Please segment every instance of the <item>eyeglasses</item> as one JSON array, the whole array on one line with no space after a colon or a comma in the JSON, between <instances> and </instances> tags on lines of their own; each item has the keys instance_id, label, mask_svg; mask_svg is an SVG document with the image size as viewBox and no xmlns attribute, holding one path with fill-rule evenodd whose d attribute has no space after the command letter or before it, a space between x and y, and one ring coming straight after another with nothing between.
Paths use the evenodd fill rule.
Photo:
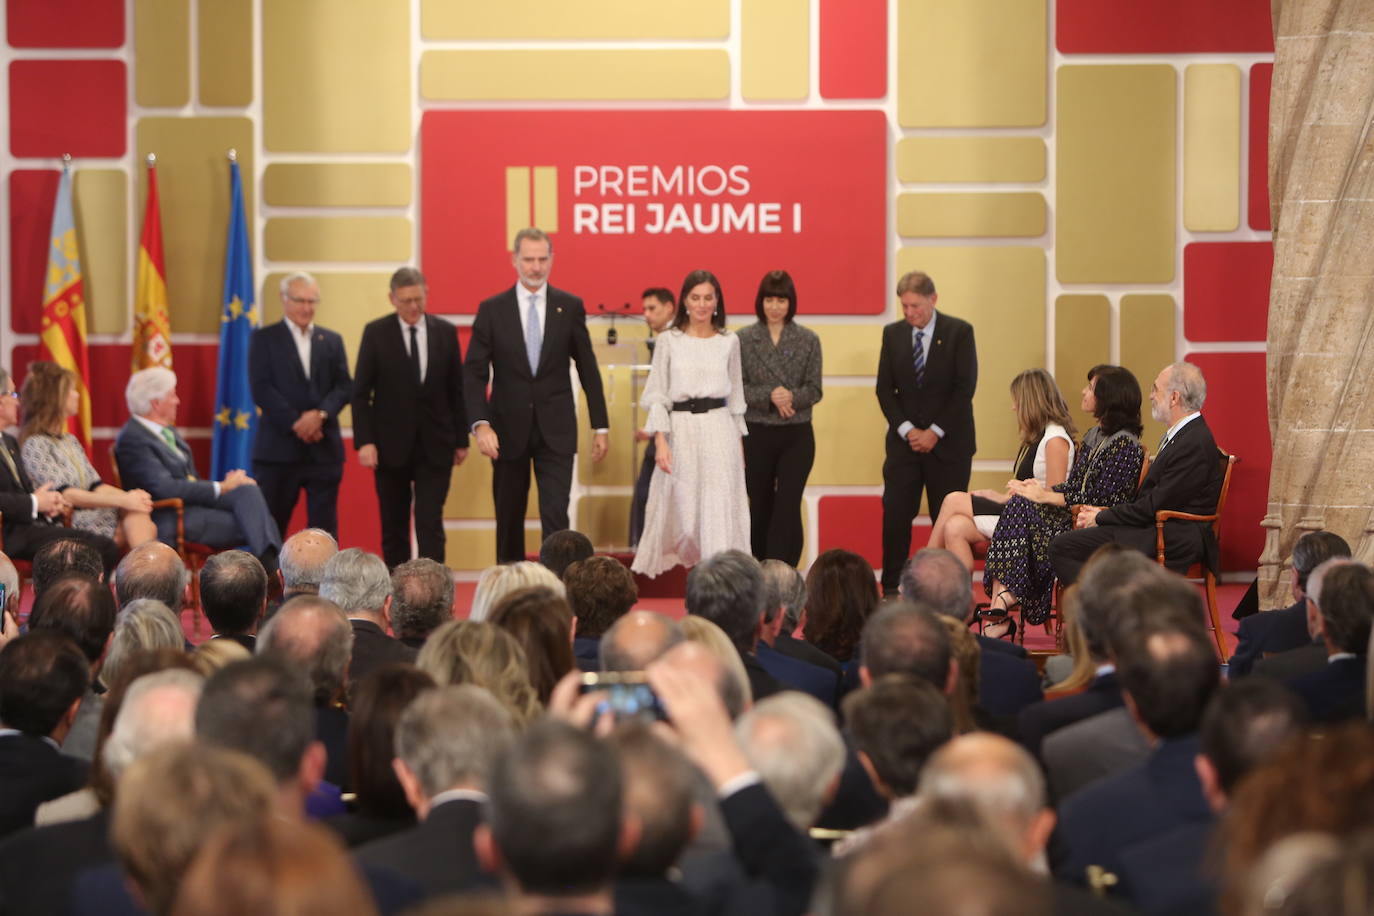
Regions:
<instances>
[{"instance_id":1,"label":"eyeglasses","mask_svg":"<svg viewBox=\"0 0 1374 916\"><path fill-rule=\"evenodd\" d=\"M11 390L0 393L0 396L8 397L17 400L20 398L19 392L15 390Z\"/></svg>"}]
</instances>

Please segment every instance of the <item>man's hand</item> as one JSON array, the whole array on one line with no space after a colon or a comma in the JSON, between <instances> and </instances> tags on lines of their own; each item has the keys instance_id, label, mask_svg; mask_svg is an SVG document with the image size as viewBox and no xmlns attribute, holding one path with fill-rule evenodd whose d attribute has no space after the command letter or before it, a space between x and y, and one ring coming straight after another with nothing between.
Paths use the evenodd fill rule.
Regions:
<instances>
[{"instance_id":1,"label":"man's hand","mask_svg":"<svg viewBox=\"0 0 1374 916\"><path fill-rule=\"evenodd\" d=\"M479 452L490 459L495 460L499 458L499 438L489 423L484 423L476 427L474 434Z\"/></svg>"},{"instance_id":2,"label":"man's hand","mask_svg":"<svg viewBox=\"0 0 1374 916\"><path fill-rule=\"evenodd\" d=\"M908 443L913 451L919 453L927 453L931 451L940 439L932 430L914 428L907 433Z\"/></svg>"},{"instance_id":3,"label":"man's hand","mask_svg":"<svg viewBox=\"0 0 1374 916\"><path fill-rule=\"evenodd\" d=\"M715 788L720 788L751 769L735 738L731 721L715 685L693 668L677 664L671 654L648 666L646 671L650 685L661 700L682 750L705 772Z\"/></svg>"},{"instance_id":4,"label":"man's hand","mask_svg":"<svg viewBox=\"0 0 1374 916\"><path fill-rule=\"evenodd\" d=\"M35 489L32 496L36 497L38 513L42 516L54 516L62 512L66 505L65 501L61 493L53 489L53 485L49 482L43 484Z\"/></svg>"},{"instance_id":5,"label":"man's hand","mask_svg":"<svg viewBox=\"0 0 1374 916\"><path fill-rule=\"evenodd\" d=\"M1083 505L1078 508L1075 520L1075 528L1087 528L1096 526L1098 514L1103 511L1103 507L1099 507L1086 505Z\"/></svg>"},{"instance_id":6,"label":"man's hand","mask_svg":"<svg viewBox=\"0 0 1374 916\"><path fill-rule=\"evenodd\" d=\"M248 485L255 485L256 481L247 474L247 472L241 469L236 469L230 471L220 483L220 489L221 493L228 492L241 486Z\"/></svg>"},{"instance_id":7,"label":"man's hand","mask_svg":"<svg viewBox=\"0 0 1374 916\"><path fill-rule=\"evenodd\" d=\"M656 466L665 473L672 474L672 452L666 436L661 432L656 434L655 442L656 446Z\"/></svg>"},{"instance_id":8,"label":"man's hand","mask_svg":"<svg viewBox=\"0 0 1374 916\"><path fill-rule=\"evenodd\" d=\"M470 450L466 447L455 449L453 464L454 466L458 466L462 464L468 455L469 451Z\"/></svg>"},{"instance_id":9,"label":"man's hand","mask_svg":"<svg viewBox=\"0 0 1374 916\"><path fill-rule=\"evenodd\" d=\"M125 492L122 501L122 507L128 511L148 513L152 511L152 500L149 494L144 490L134 489Z\"/></svg>"},{"instance_id":10,"label":"man's hand","mask_svg":"<svg viewBox=\"0 0 1374 916\"><path fill-rule=\"evenodd\" d=\"M594 433L592 448L592 461L599 462L603 460L607 454L609 450L608 434L603 432Z\"/></svg>"},{"instance_id":11,"label":"man's hand","mask_svg":"<svg viewBox=\"0 0 1374 916\"><path fill-rule=\"evenodd\" d=\"M323 436L322 430L324 422L319 409L311 409L301 413L297 420L292 424L292 431L298 438L307 443L313 443L321 440Z\"/></svg>"},{"instance_id":12,"label":"man's hand","mask_svg":"<svg viewBox=\"0 0 1374 916\"><path fill-rule=\"evenodd\" d=\"M358 456L360 464L363 468L374 469L378 466L378 453L375 444L367 444L358 448Z\"/></svg>"},{"instance_id":13,"label":"man's hand","mask_svg":"<svg viewBox=\"0 0 1374 916\"><path fill-rule=\"evenodd\" d=\"M598 714L598 709L605 700L604 691L591 690L585 693L581 693L582 672L575 668L563 677L552 691L546 709L547 715L567 722L581 729L595 728L596 734L605 738L614 729L615 716L607 710Z\"/></svg>"}]
</instances>

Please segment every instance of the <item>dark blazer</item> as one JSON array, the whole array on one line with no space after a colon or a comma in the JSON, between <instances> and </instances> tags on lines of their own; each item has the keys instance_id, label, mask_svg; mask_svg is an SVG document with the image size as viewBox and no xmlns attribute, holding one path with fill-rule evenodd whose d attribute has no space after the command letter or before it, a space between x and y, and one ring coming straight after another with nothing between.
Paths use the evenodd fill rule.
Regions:
<instances>
[{"instance_id":1,"label":"dark blazer","mask_svg":"<svg viewBox=\"0 0 1374 916\"><path fill-rule=\"evenodd\" d=\"M524 458L532 430L537 426L545 443L553 452L570 455L578 449L574 399L568 368L574 362L587 401L590 424L595 430L609 425L601 378L589 335L582 300L550 285L546 292L546 311L538 370L531 373L521 323L520 304L515 286L480 303L474 324L464 369L468 422L488 421L500 439L502 460ZM489 380L491 384L490 399L486 393Z\"/></svg>"},{"instance_id":2,"label":"dark blazer","mask_svg":"<svg viewBox=\"0 0 1374 916\"><path fill-rule=\"evenodd\" d=\"M1287 681L1299 676L1322 670L1327 663L1328 653L1324 641L1318 639L1309 641L1306 645L1257 660L1252 669L1252 676L1269 678L1280 681Z\"/></svg>"},{"instance_id":3,"label":"dark blazer","mask_svg":"<svg viewBox=\"0 0 1374 916\"><path fill-rule=\"evenodd\" d=\"M831 671L838 677L843 676L843 668L840 663L822 650L807 642L784 633L779 633L774 642L773 647L776 651L788 656Z\"/></svg>"},{"instance_id":4,"label":"dark blazer","mask_svg":"<svg viewBox=\"0 0 1374 916\"><path fill-rule=\"evenodd\" d=\"M1021 659L1029 659L1029 653L1023 646L1009 640L997 639L979 634L974 634L980 647L984 652L991 651L1009 655Z\"/></svg>"},{"instance_id":5,"label":"dark blazer","mask_svg":"<svg viewBox=\"0 0 1374 916\"><path fill-rule=\"evenodd\" d=\"M751 899L760 900L759 891L772 902L771 911L778 914L799 914L808 912L812 891L820 872L819 854L815 845L788 822L769 791L760 783L739 790L721 800L720 809L731 837L735 854L754 891L747 887L742 890Z\"/></svg>"},{"instance_id":6,"label":"dark blazer","mask_svg":"<svg viewBox=\"0 0 1374 916\"><path fill-rule=\"evenodd\" d=\"M443 319L426 313L427 369L423 384L417 385L412 376L405 342L398 317L393 312L366 324L356 363L352 405L353 436L355 449L370 444L377 446L379 465L384 468L406 468L417 464L452 465L455 450L468 446L468 422L464 404L461 350L454 325Z\"/></svg>"},{"instance_id":7,"label":"dark blazer","mask_svg":"<svg viewBox=\"0 0 1374 916\"><path fill-rule=\"evenodd\" d=\"M1123 705L1122 695L1115 671L1096 677L1083 692L1065 697L1045 700L1027 707L1018 715L1018 729L1023 745L1037 756L1045 736L1058 729Z\"/></svg>"},{"instance_id":8,"label":"dark blazer","mask_svg":"<svg viewBox=\"0 0 1374 916\"><path fill-rule=\"evenodd\" d=\"M338 333L316 326L312 332L309 379L304 373L293 336L294 330L288 321L283 320L254 331L250 340L249 363L250 381L254 401L261 411L253 452L254 461L309 464L341 464L344 458L338 415L349 402L352 388L343 341ZM293 433L291 428L302 412L313 409L324 410L328 415L323 426L323 438L317 443L305 443Z\"/></svg>"},{"instance_id":9,"label":"dark blazer","mask_svg":"<svg viewBox=\"0 0 1374 916\"><path fill-rule=\"evenodd\" d=\"M108 838L110 817L106 808L87 818L22 830L8 837L0 846L0 911L10 916L43 916L64 910L72 882L82 870L115 860Z\"/></svg>"},{"instance_id":10,"label":"dark blazer","mask_svg":"<svg viewBox=\"0 0 1374 916\"><path fill-rule=\"evenodd\" d=\"M824 668L786 656L760 640L756 648L756 656L761 666L785 686L809 694L833 709L836 704L839 679L835 673Z\"/></svg>"},{"instance_id":11,"label":"dark blazer","mask_svg":"<svg viewBox=\"0 0 1374 916\"><path fill-rule=\"evenodd\" d=\"M34 531L36 526L52 526L52 522L45 518L34 519L32 494L33 486L24 467L17 441L8 434L0 433L0 447L9 452L18 473L17 478L4 461L0 458L0 514L3 518L3 533L6 553L13 557L30 558L41 544L31 542L30 532Z\"/></svg>"},{"instance_id":12,"label":"dark blazer","mask_svg":"<svg viewBox=\"0 0 1374 916\"><path fill-rule=\"evenodd\" d=\"M1278 654L1310 644L1311 638L1307 630L1305 598L1286 608L1252 615L1241 620L1237 631L1238 641L1236 648L1229 661L1229 676L1233 679L1250 673L1256 661L1266 655Z\"/></svg>"},{"instance_id":13,"label":"dark blazer","mask_svg":"<svg viewBox=\"0 0 1374 916\"><path fill-rule=\"evenodd\" d=\"M977 379L977 360L973 329L968 322L939 311L934 320L934 339L929 342L922 385L917 387L913 362L912 326L904 320L884 326L876 387L877 396L888 425L887 447L911 454L908 446L896 433L902 423L909 422L922 429L938 424L945 434L929 454L940 460L966 459L976 451L972 403Z\"/></svg>"},{"instance_id":14,"label":"dark blazer","mask_svg":"<svg viewBox=\"0 0 1374 916\"><path fill-rule=\"evenodd\" d=\"M483 819L481 804L473 800L457 799L433 807L426 819L410 829L366 844L357 849L355 855L360 863L380 869L388 869L421 886L427 897L497 887L496 879L482 870L477 861L472 840L474 832Z\"/></svg>"},{"instance_id":15,"label":"dark blazer","mask_svg":"<svg viewBox=\"0 0 1374 916\"><path fill-rule=\"evenodd\" d=\"M1048 778L1052 800L1062 800L1097 780L1128 769L1143 762L1151 754L1151 747L1126 707L1122 705L1066 726L1047 735L1040 746L1040 755Z\"/></svg>"},{"instance_id":16,"label":"dark blazer","mask_svg":"<svg viewBox=\"0 0 1374 916\"><path fill-rule=\"evenodd\" d=\"M349 683L355 686L371 671L381 665L394 662L413 663L418 653L385 633L378 625L370 621L356 618L349 619L354 635L354 641L349 670Z\"/></svg>"},{"instance_id":17,"label":"dark blazer","mask_svg":"<svg viewBox=\"0 0 1374 916\"><path fill-rule=\"evenodd\" d=\"M614 886L614 913L618 916L705 916L706 910L701 902L679 883L664 877L618 877Z\"/></svg>"},{"instance_id":18,"label":"dark blazer","mask_svg":"<svg viewBox=\"0 0 1374 916\"><path fill-rule=\"evenodd\" d=\"M347 753L347 738L350 719L346 710L334 705L315 706L316 738L326 747L327 759L324 779L345 791L351 791Z\"/></svg>"},{"instance_id":19,"label":"dark blazer","mask_svg":"<svg viewBox=\"0 0 1374 916\"><path fill-rule=\"evenodd\" d=\"M1032 662L1003 652L982 649L980 653L979 692L979 705L996 716L1016 716L1025 708L1043 700L1043 693L1038 672Z\"/></svg>"},{"instance_id":20,"label":"dark blazer","mask_svg":"<svg viewBox=\"0 0 1374 916\"><path fill-rule=\"evenodd\" d=\"M190 447L178 431L173 429L178 451L174 454L165 442L135 418L130 418L117 435L115 441L115 456L119 466L123 486L127 489L139 488L146 490L153 499L180 498L189 506L214 507L216 498L213 482L198 477ZM156 515L171 510L157 510Z\"/></svg>"},{"instance_id":21,"label":"dark blazer","mask_svg":"<svg viewBox=\"0 0 1374 916\"><path fill-rule=\"evenodd\" d=\"M74 791L85 784L89 769L87 762L64 755L45 739L27 734L16 734L0 737L0 837L32 825L38 805Z\"/></svg>"},{"instance_id":22,"label":"dark blazer","mask_svg":"<svg viewBox=\"0 0 1374 916\"><path fill-rule=\"evenodd\" d=\"M1363 656L1328 661L1324 668L1287 680L1287 685L1307 703L1313 723L1334 723L1365 718L1365 697L1367 658Z\"/></svg>"},{"instance_id":23,"label":"dark blazer","mask_svg":"<svg viewBox=\"0 0 1374 916\"><path fill-rule=\"evenodd\" d=\"M1207 871L1208 853L1215 827L1212 822L1198 821L1132 846L1121 853L1122 870L1117 891L1148 916L1174 916L1181 913L1190 916L1210 916L1218 911L1217 903L1218 889L1216 879Z\"/></svg>"},{"instance_id":24,"label":"dark blazer","mask_svg":"<svg viewBox=\"0 0 1374 916\"><path fill-rule=\"evenodd\" d=\"M754 653L740 654L750 685L753 701L757 702L767 697L783 691L786 687L779 679L769 672Z\"/></svg>"},{"instance_id":25,"label":"dark blazer","mask_svg":"<svg viewBox=\"0 0 1374 916\"><path fill-rule=\"evenodd\" d=\"M1223 479L1218 448L1204 417L1199 416L1184 426L1169 445L1157 454L1133 501L1105 509L1097 515L1096 524L1138 529L1125 542L1151 556L1155 554L1155 512L1164 509L1199 514L1210 514L1215 511ZM1172 520L1165 523L1166 554L1171 567L1182 568L1201 560L1215 571L1218 563L1218 547L1209 524Z\"/></svg>"},{"instance_id":26,"label":"dark blazer","mask_svg":"<svg viewBox=\"0 0 1374 916\"><path fill-rule=\"evenodd\" d=\"M599 656L600 642L600 637L579 637L574 637L573 644L574 659L579 670L586 672L596 672L600 670Z\"/></svg>"}]
</instances>

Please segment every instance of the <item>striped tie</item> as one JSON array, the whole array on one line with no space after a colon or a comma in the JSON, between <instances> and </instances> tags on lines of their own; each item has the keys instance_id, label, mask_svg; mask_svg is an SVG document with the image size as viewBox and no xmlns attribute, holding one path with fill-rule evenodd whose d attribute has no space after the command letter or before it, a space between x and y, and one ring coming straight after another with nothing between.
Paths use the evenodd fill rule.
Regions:
<instances>
[{"instance_id":1,"label":"striped tie","mask_svg":"<svg viewBox=\"0 0 1374 916\"><path fill-rule=\"evenodd\" d=\"M923 380L925 364L925 357L923 343L924 331L921 329L917 329L913 346L913 365L917 386L919 387L923 385Z\"/></svg>"}]
</instances>

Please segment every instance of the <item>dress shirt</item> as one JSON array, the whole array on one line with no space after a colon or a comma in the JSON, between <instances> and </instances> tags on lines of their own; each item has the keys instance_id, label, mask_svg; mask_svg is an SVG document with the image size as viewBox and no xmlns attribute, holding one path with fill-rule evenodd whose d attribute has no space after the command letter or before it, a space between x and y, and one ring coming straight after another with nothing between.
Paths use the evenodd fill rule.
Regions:
<instances>
[{"instance_id":1,"label":"dress shirt","mask_svg":"<svg viewBox=\"0 0 1374 916\"><path fill-rule=\"evenodd\" d=\"M484 804L488 801L488 796L478 790L464 789L451 789L440 792L430 799L430 810L440 805L450 801L464 800Z\"/></svg>"},{"instance_id":2,"label":"dress shirt","mask_svg":"<svg viewBox=\"0 0 1374 916\"><path fill-rule=\"evenodd\" d=\"M156 436L160 443L165 444L165 439L162 434L162 430L170 428L157 423L146 417L142 416L136 416L135 419ZM216 498L220 495L221 486L219 482L212 482ZM194 473L194 466L188 461L188 470Z\"/></svg>"},{"instance_id":3,"label":"dress shirt","mask_svg":"<svg viewBox=\"0 0 1374 916\"><path fill-rule=\"evenodd\" d=\"M934 332L938 317L938 312L932 312L931 319L924 328L911 327L911 333L913 348L913 363L916 343L916 331L924 332L921 344L923 352L923 366L928 366L930 350L934 337ZM897 431L899 436L905 439L910 431L916 427L909 420L899 426ZM928 428L936 434L938 438L943 438L945 434L943 429L934 423Z\"/></svg>"},{"instance_id":4,"label":"dress shirt","mask_svg":"<svg viewBox=\"0 0 1374 916\"><path fill-rule=\"evenodd\" d=\"M416 342L419 348L419 355L420 377L422 384L426 377L428 360L427 333L427 325L423 312L414 326L417 330L416 337ZM398 314L397 319L402 331L403 345L408 358L410 354L410 329L413 325L407 324Z\"/></svg>"},{"instance_id":5,"label":"dress shirt","mask_svg":"<svg viewBox=\"0 0 1374 916\"><path fill-rule=\"evenodd\" d=\"M19 736L25 734L18 729L8 728L0 729L0 738L6 737ZM43 741L50 745L54 749L60 751L61 749L59 744L49 736L43 735L37 736Z\"/></svg>"},{"instance_id":6,"label":"dress shirt","mask_svg":"<svg viewBox=\"0 0 1374 916\"><path fill-rule=\"evenodd\" d=\"M311 343L315 328L313 321L303 329L295 323L287 319L287 324L290 330L292 339L297 351L306 378L310 379L311 357Z\"/></svg>"},{"instance_id":7,"label":"dress shirt","mask_svg":"<svg viewBox=\"0 0 1374 916\"><path fill-rule=\"evenodd\" d=\"M1200 417L1200 411L1195 411L1183 417L1176 423L1169 427L1164 436L1164 445L1160 448L1166 447L1184 426L1196 418Z\"/></svg>"},{"instance_id":8,"label":"dress shirt","mask_svg":"<svg viewBox=\"0 0 1374 916\"><path fill-rule=\"evenodd\" d=\"M542 342L544 330L547 326L546 318L547 304L547 283L532 291L526 287L522 283L518 283L516 287L519 314L522 331L522 341L528 340L528 313L531 295L535 297L536 305L536 310L540 324L540 334Z\"/></svg>"}]
</instances>

